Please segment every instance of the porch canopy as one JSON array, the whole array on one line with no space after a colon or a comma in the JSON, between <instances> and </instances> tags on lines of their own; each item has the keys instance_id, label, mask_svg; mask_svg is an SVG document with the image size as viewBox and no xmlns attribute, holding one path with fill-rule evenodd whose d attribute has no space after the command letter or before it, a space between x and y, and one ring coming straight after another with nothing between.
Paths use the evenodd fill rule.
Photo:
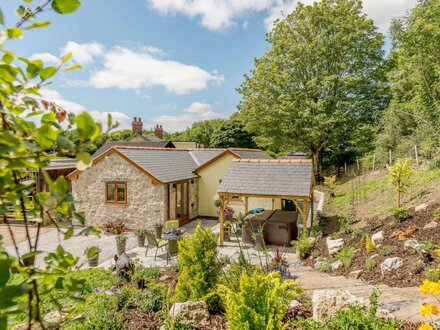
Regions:
<instances>
[{"instance_id":1,"label":"porch canopy","mask_svg":"<svg viewBox=\"0 0 440 330\"><path fill-rule=\"evenodd\" d=\"M241 199L244 203L245 213L248 213L248 197L254 198L287 199L293 201L303 220L303 229L307 228L308 204L313 208L313 184L312 165L311 161L306 159L235 159L230 165L221 182L218 188L218 194L221 202L220 217L220 245L223 245L224 233L224 210L228 207L228 203L233 200ZM311 213L313 216L313 209Z\"/></svg>"}]
</instances>

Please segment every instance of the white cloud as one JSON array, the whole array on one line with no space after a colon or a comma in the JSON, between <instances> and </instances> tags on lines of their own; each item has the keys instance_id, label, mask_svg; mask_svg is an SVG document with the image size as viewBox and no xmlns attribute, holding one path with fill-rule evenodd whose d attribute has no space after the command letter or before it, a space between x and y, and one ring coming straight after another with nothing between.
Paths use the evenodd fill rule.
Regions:
<instances>
[{"instance_id":1,"label":"white cloud","mask_svg":"<svg viewBox=\"0 0 440 330\"><path fill-rule=\"evenodd\" d=\"M71 112L75 114L78 114L85 111L91 115L93 119L101 123L104 128L107 124L107 116L109 112L103 112L98 111L94 110L89 110L84 106L78 103L64 99L62 95L58 91L49 89L41 89L40 92L42 99L53 102L68 112ZM113 122L118 121L120 124L119 128L130 128L130 118L123 113L119 112L110 112L112 116Z\"/></svg>"},{"instance_id":2,"label":"white cloud","mask_svg":"<svg viewBox=\"0 0 440 330\"><path fill-rule=\"evenodd\" d=\"M79 44L70 40L62 50L62 55L71 52L72 54L72 58L78 63L83 66L87 65L92 63L95 57L102 55L104 51L104 46L96 42L90 43Z\"/></svg>"},{"instance_id":3,"label":"white cloud","mask_svg":"<svg viewBox=\"0 0 440 330\"><path fill-rule=\"evenodd\" d=\"M53 65L58 66L60 63L60 59L53 55L49 53L35 53L28 59L31 60L39 60L43 61L45 65Z\"/></svg>"},{"instance_id":4,"label":"white cloud","mask_svg":"<svg viewBox=\"0 0 440 330\"><path fill-rule=\"evenodd\" d=\"M220 113L215 112L211 104L199 102L194 102L187 108L183 110L183 113L176 115L163 115L152 118L154 123L158 123L162 125L166 131L171 132L181 131L192 125L196 121L219 118L227 117Z\"/></svg>"},{"instance_id":5,"label":"white cloud","mask_svg":"<svg viewBox=\"0 0 440 330\"><path fill-rule=\"evenodd\" d=\"M146 0L150 7L159 12L165 14L182 14L192 18L199 18L203 27L213 31L219 31L234 25L238 21L242 19L246 19L249 15L258 12L265 12L267 15L263 23L267 29L271 28L275 19L282 18L282 11L286 15L294 9L299 1L297 0ZM382 32L387 32L392 18L402 15L416 4L417 0L364 0L364 12L373 19ZM307 4L312 4L315 0L304 0L300 2Z\"/></svg>"},{"instance_id":6,"label":"white cloud","mask_svg":"<svg viewBox=\"0 0 440 330\"><path fill-rule=\"evenodd\" d=\"M152 54L151 49L148 52L142 49L138 50L134 50L122 47L117 47L105 53L103 61L104 68L93 73L90 79L91 86L98 88L106 88L115 87L123 90L132 89L137 90L143 88L150 88L156 86L161 86L165 88L169 91L178 94L186 94L195 90L201 90L207 88L208 83L221 83L224 79L222 75L215 71L211 72L206 71L196 66L184 64L176 61L159 59Z\"/></svg>"}]
</instances>

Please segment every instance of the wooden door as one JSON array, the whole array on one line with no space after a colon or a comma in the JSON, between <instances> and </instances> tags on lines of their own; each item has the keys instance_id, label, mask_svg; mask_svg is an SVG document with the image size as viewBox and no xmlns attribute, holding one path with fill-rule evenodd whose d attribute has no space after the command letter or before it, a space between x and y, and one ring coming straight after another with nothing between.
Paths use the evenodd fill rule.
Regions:
<instances>
[{"instance_id":1,"label":"wooden door","mask_svg":"<svg viewBox=\"0 0 440 330\"><path fill-rule=\"evenodd\" d=\"M189 222L189 183L187 182L181 182L183 183L178 183L176 186L176 214L179 221L179 227L183 226L184 225Z\"/></svg>"}]
</instances>

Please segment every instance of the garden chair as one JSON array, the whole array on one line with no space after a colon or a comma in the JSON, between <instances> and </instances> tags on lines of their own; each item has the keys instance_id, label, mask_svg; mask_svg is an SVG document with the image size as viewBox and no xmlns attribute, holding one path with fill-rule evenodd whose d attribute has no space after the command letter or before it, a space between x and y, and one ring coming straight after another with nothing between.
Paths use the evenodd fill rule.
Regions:
<instances>
[{"instance_id":1,"label":"garden chair","mask_svg":"<svg viewBox=\"0 0 440 330\"><path fill-rule=\"evenodd\" d=\"M168 244L167 259L167 265L173 254L178 255L178 241L176 240L169 240Z\"/></svg>"},{"instance_id":2,"label":"garden chair","mask_svg":"<svg viewBox=\"0 0 440 330\"><path fill-rule=\"evenodd\" d=\"M147 242L147 244L145 256L147 256L148 250L150 245L156 248L154 260L156 260L157 254L158 249L161 248L166 247L164 246L168 245L168 241L164 240L157 240L154 233L148 231L146 234Z\"/></svg>"},{"instance_id":3,"label":"garden chair","mask_svg":"<svg viewBox=\"0 0 440 330\"><path fill-rule=\"evenodd\" d=\"M179 228L179 220L169 220L165 222L165 229L168 230L172 228L173 227L177 229Z\"/></svg>"}]
</instances>

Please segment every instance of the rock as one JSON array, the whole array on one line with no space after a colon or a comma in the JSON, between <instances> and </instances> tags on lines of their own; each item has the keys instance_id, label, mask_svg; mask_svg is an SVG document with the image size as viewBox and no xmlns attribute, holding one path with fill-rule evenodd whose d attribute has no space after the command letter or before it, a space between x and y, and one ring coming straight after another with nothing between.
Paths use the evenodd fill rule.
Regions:
<instances>
[{"instance_id":1,"label":"rock","mask_svg":"<svg viewBox=\"0 0 440 330\"><path fill-rule=\"evenodd\" d=\"M332 255L337 252L341 249L344 243L343 239L342 238L331 240L333 239L327 238L326 241L327 246L329 255Z\"/></svg>"},{"instance_id":2,"label":"rock","mask_svg":"<svg viewBox=\"0 0 440 330\"><path fill-rule=\"evenodd\" d=\"M22 323L24 324L18 324L11 328L11 330L28 330L28 324L26 323ZM41 325L39 323L35 323L31 325L31 330L41 330L43 329Z\"/></svg>"},{"instance_id":3,"label":"rock","mask_svg":"<svg viewBox=\"0 0 440 330\"><path fill-rule=\"evenodd\" d=\"M411 273L415 275L418 274L419 274L424 270L425 266L425 262L422 260L418 260L411 268Z\"/></svg>"},{"instance_id":4,"label":"rock","mask_svg":"<svg viewBox=\"0 0 440 330\"><path fill-rule=\"evenodd\" d=\"M375 246L376 246L382 243L384 239L383 232L384 231L380 231L376 233L371 236L371 239Z\"/></svg>"},{"instance_id":5,"label":"rock","mask_svg":"<svg viewBox=\"0 0 440 330\"><path fill-rule=\"evenodd\" d=\"M423 227L423 231L424 230L434 229L437 228L438 224L436 221L432 221L430 222Z\"/></svg>"},{"instance_id":6,"label":"rock","mask_svg":"<svg viewBox=\"0 0 440 330\"><path fill-rule=\"evenodd\" d=\"M368 303L365 299L359 298L353 295L347 290L314 290L312 299L313 311L313 319L320 322L324 320L329 317L333 316L339 310L349 305L357 304L364 308L368 309Z\"/></svg>"},{"instance_id":7,"label":"rock","mask_svg":"<svg viewBox=\"0 0 440 330\"><path fill-rule=\"evenodd\" d=\"M354 271L353 271L348 274L348 278L356 280L357 279L358 279L363 272L363 270L356 270Z\"/></svg>"},{"instance_id":8,"label":"rock","mask_svg":"<svg viewBox=\"0 0 440 330\"><path fill-rule=\"evenodd\" d=\"M209 326L210 322L210 317L207 304L203 301L199 301L195 302L188 301L183 303L174 303L171 308L169 313L171 317L179 319L180 323L186 325L190 326L194 328L201 328Z\"/></svg>"},{"instance_id":9,"label":"rock","mask_svg":"<svg viewBox=\"0 0 440 330\"><path fill-rule=\"evenodd\" d=\"M331 265L332 271L335 271L340 268L344 266L343 265L342 261L338 260L334 262Z\"/></svg>"},{"instance_id":10,"label":"rock","mask_svg":"<svg viewBox=\"0 0 440 330\"><path fill-rule=\"evenodd\" d=\"M404 247L408 247L413 249L415 250L419 250L421 247L420 243L416 240L414 239L406 239L404 243Z\"/></svg>"},{"instance_id":11,"label":"rock","mask_svg":"<svg viewBox=\"0 0 440 330\"><path fill-rule=\"evenodd\" d=\"M159 282L164 282L174 279L170 276L168 275L164 275L159 278Z\"/></svg>"},{"instance_id":12,"label":"rock","mask_svg":"<svg viewBox=\"0 0 440 330\"><path fill-rule=\"evenodd\" d=\"M44 316L43 321L52 324L58 324L69 314L65 313L61 313L58 311L54 311L50 312Z\"/></svg>"},{"instance_id":13,"label":"rock","mask_svg":"<svg viewBox=\"0 0 440 330\"><path fill-rule=\"evenodd\" d=\"M403 264L403 259L399 257L391 257L391 258L384 259L386 260L381 264L381 271L382 273L396 269L400 268Z\"/></svg>"},{"instance_id":14,"label":"rock","mask_svg":"<svg viewBox=\"0 0 440 330\"><path fill-rule=\"evenodd\" d=\"M303 305L298 301L296 300L292 300L289 305L289 308L295 308Z\"/></svg>"},{"instance_id":15,"label":"rock","mask_svg":"<svg viewBox=\"0 0 440 330\"><path fill-rule=\"evenodd\" d=\"M415 207L415 212L423 211L427 209L428 205L427 203L422 203L424 204L421 204Z\"/></svg>"},{"instance_id":16,"label":"rock","mask_svg":"<svg viewBox=\"0 0 440 330\"><path fill-rule=\"evenodd\" d=\"M387 320L394 320L395 318L395 316L389 311L385 309L378 309L376 313L376 317Z\"/></svg>"}]
</instances>

